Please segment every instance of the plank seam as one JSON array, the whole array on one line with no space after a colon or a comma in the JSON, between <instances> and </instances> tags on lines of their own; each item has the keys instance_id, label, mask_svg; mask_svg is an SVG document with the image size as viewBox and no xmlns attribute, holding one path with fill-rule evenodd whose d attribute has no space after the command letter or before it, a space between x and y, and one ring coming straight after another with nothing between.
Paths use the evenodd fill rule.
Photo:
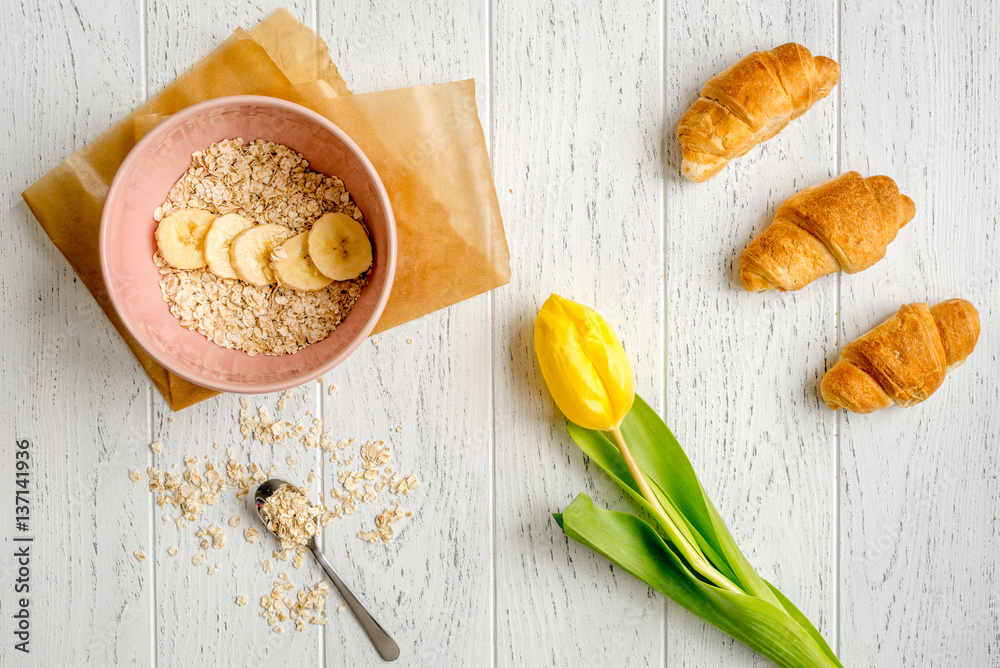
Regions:
<instances>
[{"instance_id":1,"label":"plank seam","mask_svg":"<svg viewBox=\"0 0 1000 668\"><path fill-rule=\"evenodd\" d=\"M319 487L321 503L326 501L326 479L324 451L321 447L317 449L316 456L319 463L318 469L320 478ZM319 624L318 629L321 638L318 644L318 659L320 668L324 668L327 664L327 627ZM317 410L324 427L327 425L327 416L325 410L325 397L328 380L324 378L320 384L317 401ZM319 8L319 0L312 0L312 12L313 28L316 34L320 35ZM320 544L322 551L326 554L326 535L320 534Z\"/></svg>"},{"instance_id":2,"label":"plank seam","mask_svg":"<svg viewBox=\"0 0 1000 668\"><path fill-rule=\"evenodd\" d=\"M158 665L157 611L158 607L157 596L156 558L157 550L154 497L150 495L148 505L147 537L150 545L150 578L149 615L150 665L154 668ZM139 33L140 65L140 93L143 103L148 97L149 80L148 69L148 13L147 0L137 0L141 26ZM146 395L147 443L153 443L154 397L152 384L146 383ZM149 467L153 466L153 451L147 448L147 459Z\"/></svg>"},{"instance_id":3,"label":"plank seam","mask_svg":"<svg viewBox=\"0 0 1000 668\"><path fill-rule=\"evenodd\" d=\"M318 464L317 468L319 476L319 503L326 503L327 496L324 449L317 447L315 457ZM322 668L327 665L327 626L318 624L317 629L320 636L317 650L319 665ZM317 409L323 428L327 428L327 416L325 410L325 394L328 381L323 377L317 393ZM326 533L319 536L321 550L326 554L327 548ZM318 34L318 22L316 25Z\"/></svg>"}]
</instances>

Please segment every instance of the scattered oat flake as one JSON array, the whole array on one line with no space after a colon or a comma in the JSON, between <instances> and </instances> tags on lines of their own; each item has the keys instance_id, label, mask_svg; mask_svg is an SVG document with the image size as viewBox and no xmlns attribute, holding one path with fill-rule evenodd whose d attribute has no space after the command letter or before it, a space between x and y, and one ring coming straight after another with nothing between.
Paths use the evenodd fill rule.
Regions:
<instances>
[{"instance_id":1,"label":"scattered oat flake","mask_svg":"<svg viewBox=\"0 0 1000 668\"><path fill-rule=\"evenodd\" d=\"M249 527L244 531L244 535L246 542L253 544L257 541L259 537L259 533L257 529L253 527Z\"/></svg>"},{"instance_id":2,"label":"scattered oat flake","mask_svg":"<svg viewBox=\"0 0 1000 668\"><path fill-rule=\"evenodd\" d=\"M141 482L141 475L139 471L135 469L129 470L129 477L131 481L137 482Z\"/></svg>"},{"instance_id":3,"label":"scattered oat flake","mask_svg":"<svg viewBox=\"0 0 1000 668\"><path fill-rule=\"evenodd\" d=\"M248 600L246 596L244 595L240 595L238 596L237 596L235 601L238 606L245 606L248 604Z\"/></svg>"},{"instance_id":4,"label":"scattered oat flake","mask_svg":"<svg viewBox=\"0 0 1000 668\"><path fill-rule=\"evenodd\" d=\"M399 509L399 499L396 497L390 507L385 509L382 514L378 515L375 520L376 528L374 531L362 531L357 534L358 539L374 544L380 539L385 543L391 542L395 536L394 524L405 516L405 512Z\"/></svg>"},{"instance_id":5,"label":"scattered oat flake","mask_svg":"<svg viewBox=\"0 0 1000 668\"><path fill-rule=\"evenodd\" d=\"M201 548L205 549L210 546L216 549L220 549L226 545L227 541L227 536L221 527L217 524L213 524L199 531L195 535L203 539L200 544Z\"/></svg>"},{"instance_id":6,"label":"scattered oat flake","mask_svg":"<svg viewBox=\"0 0 1000 668\"><path fill-rule=\"evenodd\" d=\"M414 339L410 338L406 340L407 345L408 344L412 344L414 341Z\"/></svg>"},{"instance_id":7,"label":"scattered oat flake","mask_svg":"<svg viewBox=\"0 0 1000 668\"><path fill-rule=\"evenodd\" d=\"M203 467L199 469L199 460L195 458L186 458L186 470L181 474L166 472L161 468L151 467L147 469L149 490L156 495L156 499L160 508L170 505L178 509L180 514L174 520L179 529L196 520L207 505L215 505L226 483L213 462L207 460Z\"/></svg>"},{"instance_id":8,"label":"scattered oat flake","mask_svg":"<svg viewBox=\"0 0 1000 668\"><path fill-rule=\"evenodd\" d=\"M328 395L333 395L337 390L338 389L336 385L330 385L328 389Z\"/></svg>"},{"instance_id":9,"label":"scattered oat flake","mask_svg":"<svg viewBox=\"0 0 1000 668\"><path fill-rule=\"evenodd\" d=\"M325 610L325 602L330 590L326 582L321 582L308 589L301 589L293 596L287 595L295 589L285 572L278 579L274 581L271 593L261 597L261 615L276 633L283 633L283 627L277 625L281 622L291 621L298 631L305 631L306 624L325 625L327 621Z\"/></svg>"},{"instance_id":10,"label":"scattered oat flake","mask_svg":"<svg viewBox=\"0 0 1000 668\"><path fill-rule=\"evenodd\" d=\"M420 483L416 476L410 475L397 480L390 484L390 491L395 494L399 494L408 495L413 490L417 489L420 485Z\"/></svg>"},{"instance_id":11,"label":"scattered oat flake","mask_svg":"<svg viewBox=\"0 0 1000 668\"><path fill-rule=\"evenodd\" d=\"M396 432L402 432L403 430L403 429L402 425L397 425L396 428Z\"/></svg>"},{"instance_id":12,"label":"scattered oat flake","mask_svg":"<svg viewBox=\"0 0 1000 668\"><path fill-rule=\"evenodd\" d=\"M209 575L213 575L218 573L222 565L217 563L208 567L207 571Z\"/></svg>"},{"instance_id":13,"label":"scattered oat flake","mask_svg":"<svg viewBox=\"0 0 1000 668\"><path fill-rule=\"evenodd\" d=\"M337 613L339 614L343 613L343 611L349 606L345 603L340 605L339 605L337 609Z\"/></svg>"},{"instance_id":14,"label":"scattered oat flake","mask_svg":"<svg viewBox=\"0 0 1000 668\"><path fill-rule=\"evenodd\" d=\"M206 561L205 554L197 554L192 557L191 564L197 566L204 565Z\"/></svg>"},{"instance_id":15,"label":"scattered oat flake","mask_svg":"<svg viewBox=\"0 0 1000 668\"><path fill-rule=\"evenodd\" d=\"M171 546L167 551L170 556L175 556L177 555L179 550L176 546Z\"/></svg>"},{"instance_id":16,"label":"scattered oat flake","mask_svg":"<svg viewBox=\"0 0 1000 668\"><path fill-rule=\"evenodd\" d=\"M228 522L229 526L235 528L239 526L241 522L241 518L238 516L232 516Z\"/></svg>"},{"instance_id":17,"label":"scattered oat flake","mask_svg":"<svg viewBox=\"0 0 1000 668\"><path fill-rule=\"evenodd\" d=\"M270 560L265 560L262 565L262 570L266 573L270 572L273 568L272 564Z\"/></svg>"},{"instance_id":18,"label":"scattered oat flake","mask_svg":"<svg viewBox=\"0 0 1000 668\"><path fill-rule=\"evenodd\" d=\"M162 449L163 445L161 441L157 441L150 444L150 449L155 453L160 453Z\"/></svg>"},{"instance_id":19,"label":"scattered oat flake","mask_svg":"<svg viewBox=\"0 0 1000 668\"><path fill-rule=\"evenodd\" d=\"M147 557L144 551L140 550L133 552L134 557L140 562L144 562L145 561Z\"/></svg>"},{"instance_id":20,"label":"scattered oat flake","mask_svg":"<svg viewBox=\"0 0 1000 668\"><path fill-rule=\"evenodd\" d=\"M293 389L289 389L284 392L279 399L277 404L277 408L279 411L284 409L287 403L288 399L290 399L293 393Z\"/></svg>"}]
</instances>

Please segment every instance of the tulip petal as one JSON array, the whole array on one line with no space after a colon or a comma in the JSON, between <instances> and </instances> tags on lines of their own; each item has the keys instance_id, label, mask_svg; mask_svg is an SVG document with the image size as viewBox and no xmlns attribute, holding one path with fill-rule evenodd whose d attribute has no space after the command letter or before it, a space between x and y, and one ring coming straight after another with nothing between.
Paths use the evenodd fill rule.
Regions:
<instances>
[{"instance_id":1,"label":"tulip petal","mask_svg":"<svg viewBox=\"0 0 1000 668\"><path fill-rule=\"evenodd\" d=\"M630 364L618 338L608 323L593 309L552 294L539 311L534 328L535 349L543 375L558 406L570 420L590 429L607 430L617 425L630 410L634 397L634 378Z\"/></svg>"},{"instance_id":2,"label":"tulip petal","mask_svg":"<svg viewBox=\"0 0 1000 668\"><path fill-rule=\"evenodd\" d=\"M569 321L543 310L539 314L535 324L535 347L543 375L558 406L569 419L592 429L603 430L614 424L606 391L594 367L581 350L577 331Z\"/></svg>"}]
</instances>

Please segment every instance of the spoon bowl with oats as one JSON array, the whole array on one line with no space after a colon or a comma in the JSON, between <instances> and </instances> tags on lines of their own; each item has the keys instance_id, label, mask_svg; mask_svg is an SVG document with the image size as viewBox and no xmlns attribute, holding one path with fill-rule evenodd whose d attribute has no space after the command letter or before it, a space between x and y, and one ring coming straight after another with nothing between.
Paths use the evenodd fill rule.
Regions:
<instances>
[{"instance_id":1,"label":"spoon bowl with oats","mask_svg":"<svg viewBox=\"0 0 1000 668\"><path fill-rule=\"evenodd\" d=\"M381 657L386 661L394 661L400 654L398 645L338 575L319 547L315 537L321 532L324 508L311 504L306 492L283 480L272 478L262 482L248 499L253 505L253 509L266 528L278 538L283 549L300 546L304 546L309 549L359 621Z\"/></svg>"}]
</instances>

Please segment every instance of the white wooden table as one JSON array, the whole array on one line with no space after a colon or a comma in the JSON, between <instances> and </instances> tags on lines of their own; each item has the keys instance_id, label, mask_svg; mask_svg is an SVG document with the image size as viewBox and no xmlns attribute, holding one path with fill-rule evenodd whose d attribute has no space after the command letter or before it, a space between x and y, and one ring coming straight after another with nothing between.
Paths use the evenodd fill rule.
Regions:
<instances>
[{"instance_id":1,"label":"white wooden table","mask_svg":"<svg viewBox=\"0 0 1000 668\"><path fill-rule=\"evenodd\" d=\"M549 516L585 490L606 508L634 509L570 441L540 377L530 342L535 310L551 291L594 305L616 326L635 364L639 392L665 415L749 559L815 622L848 666L1000 666L1000 508L999 274L1000 12L989 3L900 0L809 0L781 8L764 1L646 2L362 2L291 0L291 10L328 39L336 62L356 93L474 77L512 255L511 285L386 333L327 377L340 391L288 407L290 415L316 410L339 436L389 440L401 468L418 473L425 485L407 501L416 512L392 544L371 546L354 539L361 518L332 525L326 551L401 642L401 666L760 666L765 661L563 535ZM166 454L214 454L212 442L250 450L257 461L282 461L287 453L239 440L236 396L220 397L173 415L21 201L21 190L194 63L239 25L252 26L286 0L209 3L199 0L12 0L2 3L0 173L4 438L0 450L0 665L250 665L286 657L303 665L373 665L377 657L334 593L329 627L278 636L257 615L257 600L274 577L259 570L264 544L247 545L233 531L219 576L191 566L196 537L162 523L149 495L127 472L151 463L150 441L164 441ZM827 277L797 294L746 294L737 283L738 255L787 195L847 169L892 176L919 209L878 266L854 276ZM777 137L700 186L680 179L675 125L706 79L748 52L794 40L839 61L843 78L833 93ZM958 295L978 306L984 329L976 352L925 405L862 416L832 413L818 398L818 382L845 343L908 301L934 302ZM33 450L31 655L13 650L14 440L29 439ZM226 518L239 511L229 497L205 517ZM299 585L321 579L310 564L291 575ZM241 592L252 599L244 609L232 602Z\"/></svg>"}]
</instances>

